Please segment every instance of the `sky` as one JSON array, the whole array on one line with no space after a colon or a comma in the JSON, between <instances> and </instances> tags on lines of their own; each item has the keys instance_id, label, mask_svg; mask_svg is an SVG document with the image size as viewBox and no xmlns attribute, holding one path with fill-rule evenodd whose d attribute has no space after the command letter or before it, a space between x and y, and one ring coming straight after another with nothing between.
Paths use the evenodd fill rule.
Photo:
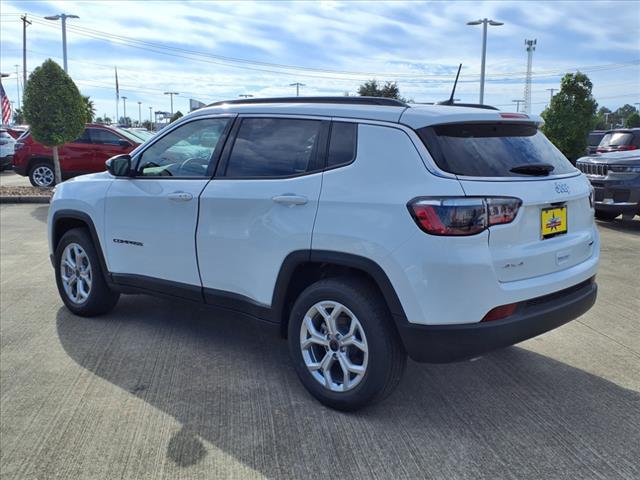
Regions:
<instances>
[{"instance_id":1,"label":"sky","mask_svg":"<svg viewBox=\"0 0 640 480\"><path fill-rule=\"evenodd\" d=\"M68 72L83 94L92 97L98 114L115 118L116 106L114 68L118 69L120 96L126 96L127 115L134 120L149 118L149 109L170 111L170 99L166 91L180 92L174 99L174 111L188 112L190 97L206 103L249 95L259 97L296 95L292 83L301 82L300 95L333 95L356 94L359 85L369 79L397 82L402 96L420 103L448 99L459 62L464 64L455 97L462 102L478 102L482 39L482 26L466 26L467 21L488 18L505 23L488 29L485 102L515 112L517 99L523 99L527 58L524 39L537 39L536 49L533 56L532 113L540 113L548 103L551 89L558 89L562 74L579 70L589 74L597 102L612 109L640 101L640 2L631 0L606 2L564 1L403 1L230 2L112 1L28 1L0 0L0 71L11 75L3 80L6 92L17 108L17 89L22 90L22 23L19 15L25 13L33 23L27 29L27 66L29 72L49 57L62 65L61 21L48 21L42 17L62 13L80 16L67 22ZM123 114L123 100L119 100L119 114ZM20 73L16 83L16 64Z\"/></svg>"}]
</instances>

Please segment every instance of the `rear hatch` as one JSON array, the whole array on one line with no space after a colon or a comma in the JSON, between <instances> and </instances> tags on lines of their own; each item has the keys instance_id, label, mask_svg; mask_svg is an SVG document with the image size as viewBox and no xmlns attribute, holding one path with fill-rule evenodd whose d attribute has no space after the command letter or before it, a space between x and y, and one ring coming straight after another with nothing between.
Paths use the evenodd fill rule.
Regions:
<instances>
[{"instance_id":1,"label":"rear hatch","mask_svg":"<svg viewBox=\"0 0 640 480\"><path fill-rule=\"evenodd\" d=\"M532 123L495 122L455 123L425 127L418 132L438 167L445 172L456 175L468 197L515 197L522 201L515 218L510 223L490 226L488 242L496 274L501 283L531 278L567 269L588 259L593 254L593 211L591 207L589 183ZM490 215L500 215L504 212L491 212L492 206L488 202Z\"/></svg>"}]
</instances>

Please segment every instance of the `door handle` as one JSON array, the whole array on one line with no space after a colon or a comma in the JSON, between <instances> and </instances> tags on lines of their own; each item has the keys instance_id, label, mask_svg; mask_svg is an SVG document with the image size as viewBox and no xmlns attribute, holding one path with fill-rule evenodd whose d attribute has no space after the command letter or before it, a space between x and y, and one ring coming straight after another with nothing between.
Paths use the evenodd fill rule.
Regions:
<instances>
[{"instance_id":1,"label":"door handle","mask_svg":"<svg viewBox=\"0 0 640 480\"><path fill-rule=\"evenodd\" d=\"M272 200L276 203L287 205L305 205L308 201L307 197L299 195L289 194L285 194L272 197Z\"/></svg>"},{"instance_id":2,"label":"door handle","mask_svg":"<svg viewBox=\"0 0 640 480\"><path fill-rule=\"evenodd\" d=\"M168 194L168 198L171 200L178 201L189 201L193 199L193 195L190 193L182 191L178 191Z\"/></svg>"}]
</instances>

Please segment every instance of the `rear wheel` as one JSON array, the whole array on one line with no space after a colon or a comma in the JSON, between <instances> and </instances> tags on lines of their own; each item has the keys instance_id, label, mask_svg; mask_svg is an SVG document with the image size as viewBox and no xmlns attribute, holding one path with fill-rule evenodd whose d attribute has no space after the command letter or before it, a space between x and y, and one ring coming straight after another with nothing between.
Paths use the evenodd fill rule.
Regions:
<instances>
[{"instance_id":1,"label":"rear wheel","mask_svg":"<svg viewBox=\"0 0 640 480\"><path fill-rule=\"evenodd\" d=\"M54 261L57 286L61 297L66 306L75 314L82 316L94 316L106 313L113 309L119 298L119 294L110 289L105 280L97 252L86 229L82 228L76 228L65 233L56 248Z\"/></svg>"},{"instance_id":2,"label":"rear wheel","mask_svg":"<svg viewBox=\"0 0 640 480\"><path fill-rule=\"evenodd\" d=\"M302 292L293 307L289 322L288 337L290 354L299 377L309 392L323 404L341 410L354 410L383 399L393 391L401 379L406 362L406 355L385 303L380 298L380 293L367 282L353 278L334 278L319 281Z\"/></svg>"},{"instance_id":3,"label":"rear wheel","mask_svg":"<svg viewBox=\"0 0 640 480\"><path fill-rule=\"evenodd\" d=\"M52 165L46 162L39 162L33 165L29 173L29 179L32 185L38 187L50 187L55 185L55 175L54 170Z\"/></svg>"},{"instance_id":4,"label":"rear wheel","mask_svg":"<svg viewBox=\"0 0 640 480\"><path fill-rule=\"evenodd\" d=\"M615 212L599 210L595 210L595 217L601 220L605 220L610 221L614 219L621 214L619 213L621 212Z\"/></svg>"}]
</instances>

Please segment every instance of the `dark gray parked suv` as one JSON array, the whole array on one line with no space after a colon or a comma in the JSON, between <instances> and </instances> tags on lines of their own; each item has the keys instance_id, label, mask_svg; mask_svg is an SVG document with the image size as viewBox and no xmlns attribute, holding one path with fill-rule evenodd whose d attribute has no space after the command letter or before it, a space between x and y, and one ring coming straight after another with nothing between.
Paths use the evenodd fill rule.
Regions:
<instances>
[{"instance_id":1,"label":"dark gray parked suv","mask_svg":"<svg viewBox=\"0 0 640 480\"><path fill-rule=\"evenodd\" d=\"M595 212L596 218L610 220L622 214L626 217L632 217L640 214L640 150L630 150L632 151L612 152L579 158L576 165L589 179L594 189Z\"/></svg>"}]
</instances>

